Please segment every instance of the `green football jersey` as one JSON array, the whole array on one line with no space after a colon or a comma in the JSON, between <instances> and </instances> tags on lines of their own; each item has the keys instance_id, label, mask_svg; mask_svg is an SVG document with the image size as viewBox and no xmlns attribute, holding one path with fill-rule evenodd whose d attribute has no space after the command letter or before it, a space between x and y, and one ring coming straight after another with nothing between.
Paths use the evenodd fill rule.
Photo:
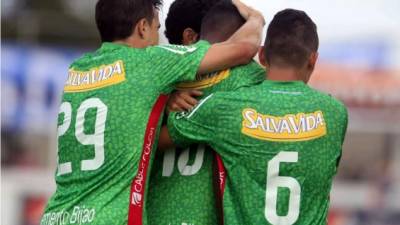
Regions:
<instances>
[{"instance_id":1,"label":"green football jersey","mask_svg":"<svg viewBox=\"0 0 400 225\"><path fill-rule=\"evenodd\" d=\"M207 143L221 156L226 169L227 177L223 203L225 224L234 225L254 224L283 225L321 225L327 223L327 214L329 206L329 196L333 177L336 173L347 125L347 112L345 107L335 99L312 89L302 82L282 82L266 81L259 85L230 92L222 92L213 94L203 99L199 105L189 113L170 114L168 126L170 134L175 143L181 146L186 146L194 142Z\"/></svg>"},{"instance_id":2,"label":"green football jersey","mask_svg":"<svg viewBox=\"0 0 400 225\"><path fill-rule=\"evenodd\" d=\"M218 224L216 200L213 177L215 174L213 167L214 156L212 151L208 146L193 144L189 148L181 149L170 149L164 152L157 152L151 174L147 208L149 215L156 215L149 219L149 224L154 225L180 225L184 224L193 225L214 225ZM188 82L177 85L177 89L197 89L202 91L206 96L217 91L226 91L235 90L239 88L258 84L265 80L265 71L257 62L252 62L246 65L211 74L199 81Z\"/></svg>"},{"instance_id":3,"label":"green football jersey","mask_svg":"<svg viewBox=\"0 0 400 225\"><path fill-rule=\"evenodd\" d=\"M96 52L85 55L71 65L66 82L58 119L58 166L55 178L57 187L55 194L51 197L41 221L41 225L82 224L115 224L122 225L128 223L128 212L130 224L147 224L146 212L144 212L148 177L147 172L153 157L151 149L152 144L158 136L157 116L151 113L154 108L160 115L164 108L159 94L170 92L176 84L184 81L195 80L198 67L210 45L206 42L200 42L190 47L167 45L136 49L124 45L105 43ZM156 125L149 128L149 120Z\"/></svg>"}]
</instances>

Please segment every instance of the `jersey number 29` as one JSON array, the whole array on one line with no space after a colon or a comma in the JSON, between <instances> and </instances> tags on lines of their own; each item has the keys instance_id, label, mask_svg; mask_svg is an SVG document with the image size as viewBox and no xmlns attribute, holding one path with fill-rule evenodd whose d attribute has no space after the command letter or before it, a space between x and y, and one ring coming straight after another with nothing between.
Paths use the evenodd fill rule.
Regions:
<instances>
[{"instance_id":1,"label":"jersey number 29","mask_svg":"<svg viewBox=\"0 0 400 225\"><path fill-rule=\"evenodd\" d=\"M82 102L77 111L75 127L75 136L78 142L84 145L93 145L94 147L95 155L93 159L82 160L80 164L82 171L88 171L95 170L99 168L103 165L105 156L104 151L104 137L105 125L107 114L108 108L100 99L96 98L90 98ZM72 118L72 108L71 103L67 102L62 102L59 114L64 113L64 118L63 122L58 128L58 137L62 136L67 132L70 127ZM92 134L84 134L84 127L85 115L88 110L93 108L97 109L94 133ZM65 162L63 163L58 163L58 176L70 173L72 172L72 162Z\"/></svg>"}]
</instances>

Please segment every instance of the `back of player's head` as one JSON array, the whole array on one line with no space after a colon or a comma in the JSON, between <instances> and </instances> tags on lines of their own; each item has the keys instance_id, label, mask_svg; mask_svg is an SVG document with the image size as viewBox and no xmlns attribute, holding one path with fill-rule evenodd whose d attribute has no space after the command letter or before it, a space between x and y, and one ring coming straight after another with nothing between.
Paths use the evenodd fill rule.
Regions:
<instances>
[{"instance_id":1,"label":"back of player's head","mask_svg":"<svg viewBox=\"0 0 400 225\"><path fill-rule=\"evenodd\" d=\"M305 12L292 9L285 9L285 10L278 12L274 17L268 28L265 43L265 59L267 64L283 67L301 68L308 62L310 55L318 50L319 40L317 32L317 28L315 24L309 16Z\"/></svg>"},{"instance_id":2,"label":"back of player's head","mask_svg":"<svg viewBox=\"0 0 400 225\"><path fill-rule=\"evenodd\" d=\"M245 19L242 17L237 9L232 3L232 2L227 0L223 0L211 8L204 17L202 22L201 31L201 38L207 40L212 43L225 41L241 27L245 23Z\"/></svg>"},{"instance_id":3,"label":"back of player's head","mask_svg":"<svg viewBox=\"0 0 400 225\"><path fill-rule=\"evenodd\" d=\"M101 38L102 42L111 42L116 40L120 40L128 37L131 35L134 28L139 21L144 18L151 23L155 15L154 13L154 9L158 9L162 4L162 0L99 0L96 5L96 10L95 15L97 27L99 31Z\"/></svg>"},{"instance_id":4,"label":"back of player's head","mask_svg":"<svg viewBox=\"0 0 400 225\"><path fill-rule=\"evenodd\" d=\"M170 44L182 44L182 34L185 29L190 28L195 32L199 34L201 27L201 22L205 14L209 9L215 2L217 0L176 0L171 4L165 23L166 29L165 34Z\"/></svg>"}]
</instances>

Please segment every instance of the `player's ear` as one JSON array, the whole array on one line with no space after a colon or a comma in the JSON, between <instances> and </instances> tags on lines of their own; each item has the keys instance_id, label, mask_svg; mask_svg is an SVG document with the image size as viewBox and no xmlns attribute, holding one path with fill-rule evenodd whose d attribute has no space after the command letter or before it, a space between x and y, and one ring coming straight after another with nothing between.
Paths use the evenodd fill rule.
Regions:
<instances>
[{"instance_id":1,"label":"player's ear","mask_svg":"<svg viewBox=\"0 0 400 225\"><path fill-rule=\"evenodd\" d=\"M264 67L268 67L266 60L265 53L265 48L266 47L262 46L259 48L258 55L260 64L264 66Z\"/></svg>"},{"instance_id":2,"label":"player's ear","mask_svg":"<svg viewBox=\"0 0 400 225\"><path fill-rule=\"evenodd\" d=\"M306 83L308 83L311 77L315 67L316 63L318 59L319 53L317 52L312 52L309 58L307 67L305 68L308 70L306 74L306 78L305 76L304 81Z\"/></svg>"},{"instance_id":3,"label":"player's ear","mask_svg":"<svg viewBox=\"0 0 400 225\"><path fill-rule=\"evenodd\" d=\"M150 25L146 18L143 18L137 23L136 30L138 34L141 39L145 39L146 41L149 31L150 33Z\"/></svg>"},{"instance_id":4,"label":"player's ear","mask_svg":"<svg viewBox=\"0 0 400 225\"><path fill-rule=\"evenodd\" d=\"M312 71L313 70L314 70L316 63L318 59L319 53L317 52L312 52L309 58L308 67L308 69Z\"/></svg>"},{"instance_id":5,"label":"player's ear","mask_svg":"<svg viewBox=\"0 0 400 225\"><path fill-rule=\"evenodd\" d=\"M189 45L193 44L197 42L200 35L191 28L187 28L183 31L182 36L182 44L185 45Z\"/></svg>"}]
</instances>

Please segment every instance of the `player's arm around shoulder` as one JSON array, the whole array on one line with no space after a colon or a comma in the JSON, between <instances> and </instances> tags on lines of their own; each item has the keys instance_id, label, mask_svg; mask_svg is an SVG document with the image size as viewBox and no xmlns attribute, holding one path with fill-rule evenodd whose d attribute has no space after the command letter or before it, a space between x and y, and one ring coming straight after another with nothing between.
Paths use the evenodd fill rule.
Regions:
<instances>
[{"instance_id":1,"label":"player's arm around shoulder","mask_svg":"<svg viewBox=\"0 0 400 225\"><path fill-rule=\"evenodd\" d=\"M171 86L179 82L192 81L204 74L222 70L250 62L257 52L261 42L262 31L265 24L265 21L261 13L246 6L239 2L237 6L240 12L243 12L246 22L228 41L212 45L205 41L200 41L192 46L183 46L169 45L149 47L145 50L149 57L147 60L154 76L154 80L159 82L163 90L172 90Z\"/></svg>"},{"instance_id":2,"label":"player's arm around shoulder","mask_svg":"<svg viewBox=\"0 0 400 225\"><path fill-rule=\"evenodd\" d=\"M216 132L216 128L215 121L217 117L215 114L216 104L216 99L213 93L199 101L199 103L196 107L189 111L170 113L167 126L162 127L158 147L161 151L175 146L176 145L184 147L194 143L210 143L215 136Z\"/></svg>"}]
</instances>

